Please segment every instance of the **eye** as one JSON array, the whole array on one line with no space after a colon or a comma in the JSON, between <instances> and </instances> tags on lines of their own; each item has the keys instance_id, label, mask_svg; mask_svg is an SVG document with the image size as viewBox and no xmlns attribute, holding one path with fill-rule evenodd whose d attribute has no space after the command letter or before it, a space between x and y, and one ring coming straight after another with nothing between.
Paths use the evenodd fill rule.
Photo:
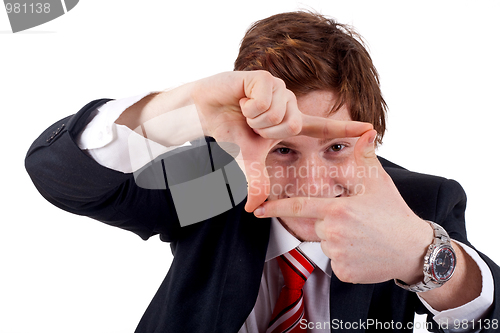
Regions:
<instances>
[{"instance_id":1,"label":"eye","mask_svg":"<svg viewBox=\"0 0 500 333\"><path fill-rule=\"evenodd\" d=\"M274 150L280 154L285 155L290 153L292 149L283 147L281 148L276 148L278 149Z\"/></svg>"},{"instance_id":2,"label":"eye","mask_svg":"<svg viewBox=\"0 0 500 333\"><path fill-rule=\"evenodd\" d=\"M337 152L338 152L345 148L345 145L343 144L337 143L339 144L334 144L328 148L332 151Z\"/></svg>"}]
</instances>

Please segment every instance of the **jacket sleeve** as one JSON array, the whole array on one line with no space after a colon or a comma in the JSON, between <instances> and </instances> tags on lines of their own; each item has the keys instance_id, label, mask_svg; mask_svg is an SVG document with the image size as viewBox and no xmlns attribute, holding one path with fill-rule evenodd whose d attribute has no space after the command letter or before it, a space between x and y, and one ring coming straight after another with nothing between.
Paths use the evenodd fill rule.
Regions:
<instances>
[{"instance_id":1,"label":"jacket sleeve","mask_svg":"<svg viewBox=\"0 0 500 333\"><path fill-rule=\"evenodd\" d=\"M494 298L493 303L485 319L489 322L489 330L494 331L499 327L500 311L497 300L500 298L500 267L485 255L474 248L467 239L465 216L466 202L467 200L465 192L458 182L440 177L411 172L380 157L382 164L394 181L399 191L404 199L410 207L420 218L438 223L447 231L452 239L459 241L475 250L488 266L492 274L494 282ZM432 315L421 302L417 302L415 311L420 314L427 314L427 320L432 331L438 332L442 332L433 322ZM485 332L489 332L488 327L483 327Z\"/></svg>"},{"instance_id":2,"label":"jacket sleeve","mask_svg":"<svg viewBox=\"0 0 500 333\"><path fill-rule=\"evenodd\" d=\"M488 257L476 249L468 241L465 229L465 216L466 196L464 191L460 184L452 180L446 180L440 186L436 212L436 219L449 233L451 238L459 241L469 246L475 250L488 266L493 276L494 288L494 294L493 303L487 316L482 322L483 332L497 332L500 327L500 309L498 305L498 300L500 296L500 267Z\"/></svg>"},{"instance_id":3,"label":"jacket sleeve","mask_svg":"<svg viewBox=\"0 0 500 333\"><path fill-rule=\"evenodd\" d=\"M77 146L75 139L85 125L92 111L110 100L102 99L88 103L76 114L63 119L52 125L36 139L28 151L25 161L25 166L36 188L49 202L62 209L75 214L87 216L110 225L134 232L144 240L155 234L161 234L163 240L168 241L176 237L180 229L174 206L168 189L148 189L137 186L133 174L122 173L102 166L96 162Z\"/></svg>"},{"instance_id":4,"label":"jacket sleeve","mask_svg":"<svg viewBox=\"0 0 500 333\"><path fill-rule=\"evenodd\" d=\"M483 319L481 323L484 328L484 332L496 331L495 327L499 329L499 324L500 312L496 301L499 296L500 267L485 255L474 248L467 239L465 217L466 199L466 195L460 184L453 180L444 179L440 178L440 185L437 187L435 204L436 204L434 217L429 219L443 226L449 234L451 238L459 241L474 249L488 266L492 274L494 282L494 300L485 320ZM428 315L428 321L430 321L432 316ZM475 325L481 324L476 321ZM449 323L451 328L453 323Z\"/></svg>"}]
</instances>

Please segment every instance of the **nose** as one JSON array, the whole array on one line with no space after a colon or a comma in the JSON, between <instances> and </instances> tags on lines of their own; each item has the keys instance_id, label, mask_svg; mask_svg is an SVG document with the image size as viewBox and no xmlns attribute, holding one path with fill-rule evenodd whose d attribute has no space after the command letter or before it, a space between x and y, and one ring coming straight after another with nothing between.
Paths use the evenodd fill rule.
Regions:
<instances>
[{"instance_id":1,"label":"nose","mask_svg":"<svg viewBox=\"0 0 500 333\"><path fill-rule=\"evenodd\" d=\"M297 186L297 196L318 197L327 197L331 196L331 191L330 187L332 180L329 176L328 167L326 163L318 156L311 156L306 159L302 160L298 168L296 180Z\"/></svg>"}]
</instances>

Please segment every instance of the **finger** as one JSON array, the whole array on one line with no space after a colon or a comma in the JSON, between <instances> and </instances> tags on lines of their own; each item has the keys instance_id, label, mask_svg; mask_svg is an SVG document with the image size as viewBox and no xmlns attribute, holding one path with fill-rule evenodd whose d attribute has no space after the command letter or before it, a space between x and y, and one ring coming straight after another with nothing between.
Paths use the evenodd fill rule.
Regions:
<instances>
[{"instance_id":1,"label":"finger","mask_svg":"<svg viewBox=\"0 0 500 333\"><path fill-rule=\"evenodd\" d=\"M271 104L271 97L268 102L267 98L265 99L257 99L249 98L245 97L245 98L240 99L239 103L242 114L247 118L253 118L265 113L269 108Z\"/></svg>"},{"instance_id":2,"label":"finger","mask_svg":"<svg viewBox=\"0 0 500 333\"><path fill-rule=\"evenodd\" d=\"M256 209L254 213L257 217L293 217L312 218L323 219L325 215L325 210L328 198L292 197L294 198L288 198L269 201L266 202Z\"/></svg>"},{"instance_id":3,"label":"finger","mask_svg":"<svg viewBox=\"0 0 500 333\"><path fill-rule=\"evenodd\" d=\"M290 102L283 120L279 125L269 127L255 130L255 132L264 138L277 139L282 139L297 135L301 131L302 125L302 115L301 113L293 102Z\"/></svg>"},{"instance_id":4,"label":"finger","mask_svg":"<svg viewBox=\"0 0 500 333\"><path fill-rule=\"evenodd\" d=\"M247 204L246 202L247 211L251 212L252 211L266 200L270 191L270 183L268 174L264 164L259 157L253 154L255 148L249 149L248 146L243 145L241 149L238 145L224 142L218 142L219 146L232 156L233 156L238 165L245 175L247 182ZM247 154L250 150L252 154Z\"/></svg>"},{"instance_id":5,"label":"finger","mask_svg":"<svg viewBox=\"0 0 500 333\"><path fill-rule=\"evenodd\" d=\"M314 226L316 234L318 237L322 242L327 239L327 236L325 230L325 220L320 220L316 221Z\"/></svg>"},{"instance_id":6,"label":"finger","mask_svg":"<svg viewBox=\"0 0 500 333\"><path fill-rule=\"evenodd\" d=\"M265 167L265 163L258 161L245 161L245 167L247 171L248 190L248 194L247 201L245 205L245 210L248 212L252 212L258 207L266 200L269 195L270 191L270 181Z\"/></svg>"},{"instance_id":7,"label":"finger","mask_svg":"<svg viewBox=\"0 0 500 333\"><path fill-rule=\"evenodd\" d=\"M270 191L270 182L266 167L265 160L268 153L271 148L276 142L272 140L264 139L256 134L248 127L246 133L244 130L238 138L237 143L241 149L240 154L236 159L238 164L245 174L248 184L248 193L247 202L244 209L249 212L253 211L267 199Z\"/></svg>"},{"instance_id":8,"label":"finger","mask_svg":"<svg viewBox=\"0 0 500 333\"><path fill-rule=\"evenodd\" d=\"M249 126L254 129L261 129L270 127L278 125L283 121L287 112L287 105L290 97L288 91L281 89L274 92L273 95L271 104L268 110L254 118L247 117L246 119ZM246 110L242 108L242 112L246 117L247 113Z\"/></svg>"},{"instance_id":9,"label":"finger","mask_svg":"<svg viewBox=\"0 0 500 333\"><path fill-rule=\"evenodd\" d=\"M319 138L334 138L355 137L359 137L369 130L373 129L373 125L368 123L352 121L342 121L334 120L322 117L313 116L302 114L302 131L298 134Z\"/></svg>"},{"instance_id":10,"label":"finger","mask_svg":"<svg viewBox=\"0 0 500 333\"><path fill-rule=\"evenodd\" d=\"M356 143L354 150L355 161L358 166L365 166L378 165L380 164L377 158L375 150L375 141L378 133L374 130L370 130L362 135Z\"/></svg>"},{"instance_id":11,"label":"finger","mask_svg":"<svg viewBox=\"0 0 500 333\"><path fill-rule=\"evenodd\" d=\"M281 84L284 88L284 82L274 77L269 73L264 71L256 71L254 72L248 72L248 74L243 81L244 91L246 98L242 98L239 102L243 115L248 118L254 118L267 111L270 107L272 103L273 93Z\"/></svg>"},{"instance_id":12,"label":"finger","mask_svg":"<svg viewBox=\"0 0 500 333\"><path fill-rule=\"evenodd\" d=\"M354 150L354 157L358 172L356 173L357 179L356 183L362 186L355 186L353 191L350 192L351 195L361 195L368 191L379 186L378 178L385 173L377 157L375 150L375 141L378 133L374 130L371 130L362 135L356 143Z\"/></svg>"}]
</instances>

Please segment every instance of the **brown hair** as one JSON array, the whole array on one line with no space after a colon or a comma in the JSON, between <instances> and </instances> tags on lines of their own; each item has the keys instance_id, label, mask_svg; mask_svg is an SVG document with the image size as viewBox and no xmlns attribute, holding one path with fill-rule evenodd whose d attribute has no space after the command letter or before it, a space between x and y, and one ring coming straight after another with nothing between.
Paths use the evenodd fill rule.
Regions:
<instances>
[{"instance_id":1,"label":"brown hair","mask_svg":"<svg viewBox=\"0 0 500 333\"><path fill-rule=\"evenodd\" d=\"M386 117L387 106L381 94L379 77L360 35L349 26L337 23L334 19L327 18L319 14L307 12L289 12L275 15L256 22L251 26L243 38L238 56L235 62L234 70L267 70L273 75L284 80L286 86L298 96L317 90L333 90L340 96L333 110L336 111L345 104L353 120L372 123L378 134L378 143L381 143L386 127Z\"/></svg>"}]
</instances>

